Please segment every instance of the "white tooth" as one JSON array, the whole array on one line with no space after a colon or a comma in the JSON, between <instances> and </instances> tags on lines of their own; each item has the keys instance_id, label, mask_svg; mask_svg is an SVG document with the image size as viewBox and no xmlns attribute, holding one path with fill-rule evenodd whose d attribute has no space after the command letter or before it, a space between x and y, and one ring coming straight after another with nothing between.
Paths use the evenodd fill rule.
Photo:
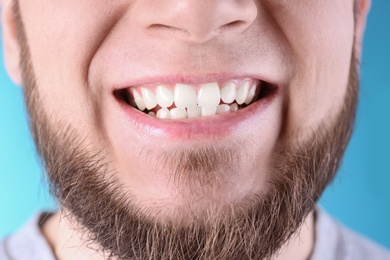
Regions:
<instances>
[{"instance_id":1,"label":"white tooth","mask_svg":"<svg viewBox=\"0 0 390 260\"><path fill-rule=\"evenodd\" d=\"M225 103L230 103L234 102L234 101L236 97L236 83L232 81L229 81L229 82L225 84L223 88L221 89L221 93L220 93L222 101Z\"/></svg>"},{"instance_id":2,"label":"white tooth","mask_svg":"<svg viewBox=\"0 0 390 260\"><path fill-rule=\"evenodd\" d=\"M196 106L197 104L197 97L196 93L194 89L191 85L181 84L176 84L174 92L174 100L176 107L186 108L187 107Z\"/></svg>"},{"instance_id":3,"label":"white tooth","mask_svg":"<svg viewBox=\"0 0 390 260\"><path fill-rule=\"evenodd\" d=\"M132 94L135 102L138 109L142 111L146 109L142 96L134 89L133 88Z\"/></svg>"},{"instance_id":4,"label":"white tooth","mask_svg":"<svg viewBox=\"0 0 390 260\"><path fill-rule=\"evenodd\" d=\"M155 113L152 111L148 113L149 116L156 117L156 113Z\"/></svg>"},{"instance_id":5,"label":"white tooth","mask_svg":"<svg viewBox=\"0 0 390 260\"><path fill-rule=\"evenodd\" d=\"M220 103L220 92L218 83L214 82L215 83L211 83L203 84L200 89L198 95L198 105L202 107L205 106L215 107L219 105Z\"/></svg>"},{"instance_id":6,"label":"white tooth","mask_svg":"<svg viewBox=\"0 0 390 260\"><path fill-rule=\"evenodd\" d=\"M238 107L237 103L234 103L230 105L230 108L231 112L235 112L238 111Z\"/></svg>"},{"instance_id":7,"label":"white tooth","mask_svg":"<svg viewBox=\"0 0 390 260\"><path fill-rule=\"evenodd\" d=\"M222 104L217 107L217 112L215 113L220 114L226 113L231 111L229 110L231 109L229 105L226 104Z\"/></svg>"},{"instance_id":8,"label":"white tooth","mask_svg":"<svg viewBox=\"0 0 390 260\"><path fill-rule=\"evenodd\" d=\"M247 98L250 85L250 81L248 80L244 80L246 81L242 82L241 86L238 90L236 94L236 101L238 104L239 105L243 104L246 100Z\"/></svg>"},{"instance_id":9,"label":"white tooth","mask_svg":"<svg viewBox=\"0 0 390 260\"><path fill-rule=\"evenodd\" d=\"M248 93L248 95L245 101L245 104L248 105L251 103L255 95L256 89L256 84L253 84L253 85L250 89Z\"/></svg>"},{"instance_id":10,"label":"white tooth","mask_svg":"<svg viewBox=\"0 0 390 260\"><path fill-rule=\"evenodd\" d=\"M150 110L157 106L157 102L156 97L152 92L145 88L141 88L141 90L143 98L144 103L147 109Z\"/></svg>"},{"instance_id":11,"label":"white tooth","mask_svg":"<svg viewBox=\"0 0 390 260\"><path fill-rule=\"evenodd\" d=\"M201 107L197 106L191 106L193 107L188 107L187 110L187 117L189 118L193 118L200 117L201 115Z\"/></svg>"},{"instance_id":12,"label":"white tooth","mask_svg":"<svg viewBox=\"0 0 390 260\"><path fill-rule=\"evenodd\" d=\"M217 108L216 106L203 106L205 107L201 107L201 116L209 116L214 115L216 114Z\"/></svg>"},{"instance_id":13,"label":"white tooth","mask_svg":"<svg viewBox=\"0 0 390 260\"><path fill-rule=\"evenodd\" d=\"M170 110L170 118L173 119L181 119L186 118L187 113L185 109L186 108L181 107L179 108L174 108Z\"/></svg>"},{"instance_id":14,"label":"white tooth","mask_svg":"<svg viewBox=\"0 0 390 260\"><path fill-rule=\"evenodd\" d=\"M165 85L159 85L156 90L156 97L158 105L163 108L170 107L173 103L174 98L173 93L173 91L172 91L164 86Z\"/></svg>"},{"instance_id":15,"label":"white tooth","mask_svg":"<svg viewBox=\"0 0 390 260\"><path fill-rule=\"evenodd\" d=\"M162 108L158 110L157 113L156 117L162 119L169 119L170 117L170 111L166 108Z\"/></svg>"}]
</instances>

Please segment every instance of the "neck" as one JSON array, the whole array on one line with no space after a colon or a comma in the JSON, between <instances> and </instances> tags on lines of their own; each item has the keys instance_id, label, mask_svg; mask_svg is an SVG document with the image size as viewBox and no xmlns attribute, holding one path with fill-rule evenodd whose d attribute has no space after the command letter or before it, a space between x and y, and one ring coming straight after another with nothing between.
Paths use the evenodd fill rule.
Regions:
<instances>
[{"instance_id":1,"label":"neck","mask_svg":"<svg viewBox=\"0 0 390 260\"><path fill-rule=\"evenodd\" d=\"M43 225L42 230L43 235L45 236L57 259L65 260L76 259L81 259L100 260L107 259L107 256L97 250L98 246L91 244L87 244L81 236L86 233L79 232L64 214L56 213ZM304 260L309 259L314 247L315 233L315 226L314 213L310 213L300 228L292 238L284 244L279 253L271 260Z\"/></svg>"},{"instance_id":2,"label":"neck","mask_svg":"<svg viewBox=\"0 0 390 260\"><path fill-rule=\"evenodd\" d=\"M284 244L284 245L279 252L281 252L272 260L303 260L310 259L310 257L314 248L315 236L315 213L311 212L306 219L300 228L288 242Z\"/></svg>"}]
</instances>

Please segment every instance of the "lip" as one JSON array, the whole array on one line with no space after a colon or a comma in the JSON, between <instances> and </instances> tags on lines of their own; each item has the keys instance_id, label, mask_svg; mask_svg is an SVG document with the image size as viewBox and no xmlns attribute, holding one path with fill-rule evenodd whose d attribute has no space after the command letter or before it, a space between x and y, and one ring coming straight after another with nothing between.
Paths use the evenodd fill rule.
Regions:
<instances>
[{"instance_id":1,"label":"lip","mask_svg":"<svg viewBox=\"0 0 390 260\"><path fill-rule=\"evenodd\" d=\"M174 139L186 139L203 138L222 137L227 136L237 131L251 128L253 124L262 121L262 117L266 116L269 109L274 100L279 96L280 88L268 82L261 80L269 86L270 90L266 95L250 105L235 112L226 113L213 116L202 117L190 119L174 120L159 119L155 117L150 116L143 112L131 106L119 97L114 95L116 102L119 106L119 110L126 122L143 135ZM240 77L226 77L226 75L214 75L210 74L199 81L199 77L183 76L174 76L151 78L144 80L133 81L130 86L134 85L149 84L156 82L170 84L176 83L191 84L201 84L209 82L223 81L231 79L250 78L250 76ZM123 89L123 87L114 89Z\"/></svg>"},{"instance_id":2,"label":"lip","mask_svg":"<svg viewBox=\"0 0 390 260\"><path fill-rule=\"evenodd\" d=\"M248 78L257 79L261 81L266 82L273 86L279 86L281 83L276 82L264 75L241 74L239 75L232 73L210 73L203 75L187 75L180 74L162 75L158 75L150 77L144 78L125 80L119 83L113 85L111 91L115 92L115 91L119 90L133 86L140 85L145 85L159 83L172 84L179 83L193 85L198 85L213 82L225 82L232 79L243 79Z\"/></svg>"}]
</instances>

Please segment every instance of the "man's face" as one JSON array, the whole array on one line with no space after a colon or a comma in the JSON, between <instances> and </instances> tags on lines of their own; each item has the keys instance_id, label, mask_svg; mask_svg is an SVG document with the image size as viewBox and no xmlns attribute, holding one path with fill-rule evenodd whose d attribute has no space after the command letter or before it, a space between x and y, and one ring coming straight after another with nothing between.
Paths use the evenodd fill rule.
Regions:
<instances>
[{"instance_id":1,"label":"man's face","mask_svg":"<svg viewBox=\"0 0 390 260\"><path fill-rule=\"evenodd\" d=\"M116 177L134 197L149 205L159 204L174 207L191 201L201 206L213 199L235 202L250 194L265 190L270 173L270 164L278 143L283 142L293 145L303 141L322 123L331 121L340 109L345 96L349 74L354 32L353 1L314 1L309 4L305 1L228 1L224 2L190 1L179 4L175 1L97 1L87 0L46 2L48 1L20 1L21 14L24 24L39 94L45 110L53 122L69 125L85 140L85 149L104 150L118 173ZM198 88L201 83L218 82L220 86L228 80L241 80L246 78L260 81L276 88L270 95L237 112L191 120L165 120L153 118L128 105L115 95L118 90L143 86L155 93L157 85L164 84L173 91L176 83L190 84ZM174 180L175 164L169 158L185 152L195 152L205 149L233 150L232 171L220 173L221 178L210 183L212 195L205 198L188 190L185 186L176 187ZM211 163L200 161L193 162L208 168L222 167L217 160ZM177 157L174 162L185 160Z\"/></svg>"},{"instance_id":2,"label":"man's face","mask_svg":"<svg viewBox=\"0 0 390 260\"><path fill-rule=\"evenodd\" d=\"M46 161L48 174L63 205L72 212L75 206L65 200L66 195L86 194L87 181L96 184L113 209L135 209L139 217L147 217L159 223L173 222L185 226L206 222L210 218L247 209L258 211L284 188L283 180L294 182L285 185L296 186L301 181L309 186L308 200L316 200L335 172L349 136L355 105L356 89L353 58L354 36L354 1L267 1L149 1L99 1L93 0L53 1L19 0L21 50L30 57L21 61L28 104L39 149ZM171 117L181 112L202 110L197 118L161 119L149 114L165 106L161 100L156 108L147 97L148 91L162 100L165 94L174 96L174 103L165 100ZM314 205L304 200L290 207L303 207L302 212L290 223L300 223ZM148 108L141 112L135 105L141 106L134 91L142 95ZM223 92L236 92L236 100L222 99L215 103ZM219 103L221 111L230 105L230 112L207 116ZM178 108L191 96L190 91L197 93L197 99L188 101L189 108ZM278 197L277 208L291 204ZM229 82L233 86L231 91L222 90ZM306 197L295 190L294 196ZM246 97L255 92L253 100ZM81 223L83 218L74 213ZM196 102L204 104L197 108ZM69 182L73 175L75 183Z\"/></svg>"}]
</instances>

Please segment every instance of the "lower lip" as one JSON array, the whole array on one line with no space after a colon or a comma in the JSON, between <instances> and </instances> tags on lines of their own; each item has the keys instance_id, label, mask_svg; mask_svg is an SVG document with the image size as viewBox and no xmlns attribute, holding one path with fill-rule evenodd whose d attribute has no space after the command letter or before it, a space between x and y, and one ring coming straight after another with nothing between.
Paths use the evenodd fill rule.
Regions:
<instances>
[{"instance_id":1,"label":"lower lip","mask_svg":"<svg viewBox=\"0 0 390 260\"><path fill-rule=\"evenodd\" d=\"M239 129L250 129L252 124L258 123L265 114L275 99L278 91L274 90L268 95L264 97L252 104L235 112L226 113L213 116L209 116L190 119L175 120L167 119L160 119L148 115L127 104L126 102L118 98L117 99L120 107L120 111L124 113L124 117L129 123L142 134L164 138L179 139L205 138L220 137L226 136Z\"/></svg>"}]
</instances>

